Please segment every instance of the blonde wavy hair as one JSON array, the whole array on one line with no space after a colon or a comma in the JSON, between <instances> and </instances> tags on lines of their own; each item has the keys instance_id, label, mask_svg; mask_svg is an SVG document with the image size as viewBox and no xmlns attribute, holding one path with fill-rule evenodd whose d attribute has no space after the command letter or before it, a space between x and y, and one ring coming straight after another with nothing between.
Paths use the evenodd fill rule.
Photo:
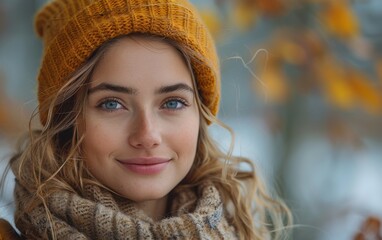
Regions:
<instances>
[{"instance_id":1,"label":"blonde wavy hair","mask_svg":"<svg viewBox=\"0 0 382 240\"><path fill-rule=\"evenodd\" d=\"M123 37L129 37L134 38L135 33L110 40L98 48L79 69L75 71L64 86L52 98L40 103L40 109L48 113L47 124L40 130L32 130L31 125L29 135L21 145L17 153L11 159L10 164L18 182L30 191L35 193L35 197L27 201L28 205L23 212L17 213L15 220L17 225L18 218L31 209L42 203L45 207L48 218L52 223L52 218L45 200L54 192L58 190L63 190L75 193L81 193L85 183L101 185L87 170L81 156L81 144L83 137L78 132L78 124L83 118L91 76L99 61L110 46ZM203 103L197 91L196 98L200 113L200 129L196 155L193 166L188 174L179 185L176 191L182 191L182 189L196 186L205 181L212 181L219 190L226 208L229 222L234 225L240 239L286 239L288 234L287 228L292 222L291 214L287 206L279 199L269 193L256 173L254 165L249 159L231 156L231 151L223 152L208 133L208 124L213 123L217 124L228 130L233 137L233 131L217 119ZM180 45L176 42L161 37L144 34L144 36L169 43L181 52L191 72L193 79L194 88L197 89L197 81L194 77L190 59L200 58L192 50ZM241 171L239 166L244 163L250 166L250 171Z\"/></svg>"}]
</instances>

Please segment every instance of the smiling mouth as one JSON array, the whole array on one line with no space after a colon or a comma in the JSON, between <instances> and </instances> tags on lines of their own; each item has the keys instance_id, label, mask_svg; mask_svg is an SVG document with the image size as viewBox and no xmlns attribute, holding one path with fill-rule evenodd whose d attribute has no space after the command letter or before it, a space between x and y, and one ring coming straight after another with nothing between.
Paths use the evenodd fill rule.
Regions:
<instances>
[{"instance_id":1,"label":"smiling mouth","mask_svg":"<svg viewBox=\"0 0 382 240\"><path fill-rule=\"evenodd\" d=\"M127 170L134 173L142 175L152 175L157 174L163 171L172 159L154 158L135 158L121 161L123 160L118 160L119 163Z\"/></svg>"}]
</instances>

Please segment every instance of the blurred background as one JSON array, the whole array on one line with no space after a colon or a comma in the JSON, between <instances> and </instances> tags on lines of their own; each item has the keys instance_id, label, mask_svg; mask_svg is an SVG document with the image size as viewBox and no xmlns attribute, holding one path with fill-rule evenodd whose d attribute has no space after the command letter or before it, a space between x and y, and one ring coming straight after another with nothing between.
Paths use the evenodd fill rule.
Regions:
<instances>
[{"instance_id":1,"label":"blurred background","mask_svg":"<svg viewBox=\"0 0 382 240\"><path fill-rule=\"evenodd\" d=\"M200 10L216 41L221 61L222 81L222 101L219 117L236 131L234 154L251 158L269 187L276 189L291 208L295 217L294 239L332 240L355 239L381 240L382 198L382 29L382 0L191 0ZM0 173L13 152L16 140L26 131L30 115L37 105L35 81L41 57L41 43L34 34L33 19L35 12L46 0L0 0L0 160ZM6 187L0 199L0 216L12 220L12 174L8 174ZM224 148L228 147L230 140L229 134L217 127L211 126L212 133Z\"/></svg>"}]
</instances>

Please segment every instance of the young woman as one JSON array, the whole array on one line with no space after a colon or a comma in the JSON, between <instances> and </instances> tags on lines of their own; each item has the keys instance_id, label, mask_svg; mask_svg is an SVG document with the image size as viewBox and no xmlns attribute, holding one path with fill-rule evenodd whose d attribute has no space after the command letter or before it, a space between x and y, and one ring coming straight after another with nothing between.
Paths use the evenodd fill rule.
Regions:
<instances>
[{"instance_id":1,"label":"young woman","mask_svg":"<svg viewBox=\"0 0 382 240\"><path fill-rule=\"evenodd\" d=\"M56 0L43 7L36 17L36 30L44 41L44 53L38 80L39 114L43 129L31 130L29 137L11 160L11 166L16 178L15 198L16 204L15 223L22 237L36 239L268 239L285 238L284 229L290 218L289 210L281 201L271 197L258 179L251 161L222 152L210 137L207 129L210 124L215 123L225 127L216 117L220 96L219 66L214 44L208 31L193 7L185 0ZM241 171L239 165L243 163L250 164L252 171Z\"/></svg>"}]
</instances>

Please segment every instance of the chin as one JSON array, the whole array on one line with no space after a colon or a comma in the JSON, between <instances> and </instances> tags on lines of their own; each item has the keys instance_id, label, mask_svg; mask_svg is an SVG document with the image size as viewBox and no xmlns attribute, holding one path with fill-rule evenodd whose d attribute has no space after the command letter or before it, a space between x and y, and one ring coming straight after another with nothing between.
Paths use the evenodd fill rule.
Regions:
<instances>
[{"instance_id":1,"label":"chin","mask_svg":"<svg viewBox=\"0 0 382 240\"><path fill-rule=\"evenodd\" d=\"M131 200L138 203L141 202L157 200L161 199L167 196L169 192L157 191L150 191L148 192L137 192L132 194L132 192L128 192L130 193L126 195L127 194L122 195L124 196L130 200Z\"/></svg>"}]
</instances>

